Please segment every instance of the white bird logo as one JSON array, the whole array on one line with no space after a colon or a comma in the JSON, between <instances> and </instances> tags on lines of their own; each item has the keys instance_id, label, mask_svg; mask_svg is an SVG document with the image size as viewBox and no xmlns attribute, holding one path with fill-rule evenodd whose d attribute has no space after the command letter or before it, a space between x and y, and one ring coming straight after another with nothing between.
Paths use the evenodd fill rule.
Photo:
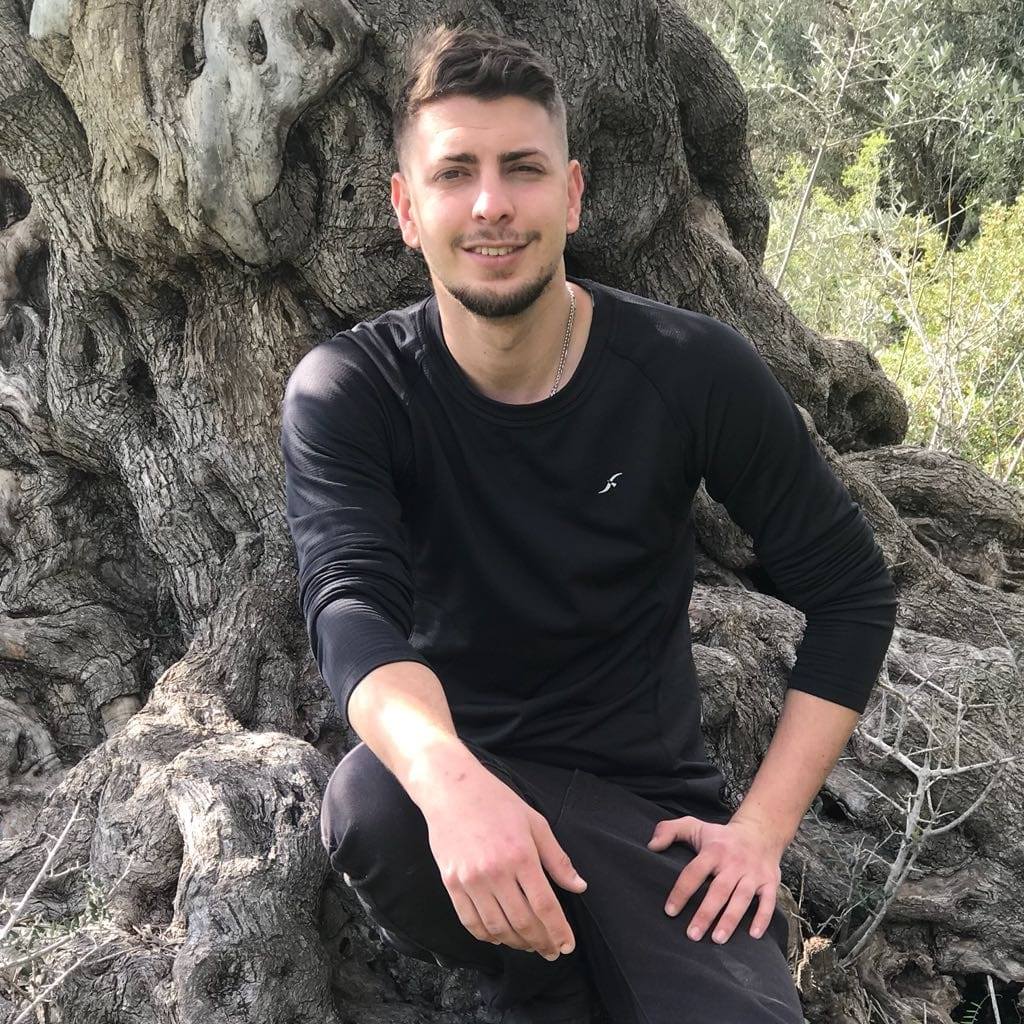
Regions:
<instances>
[{"instance_id":1,"label":"white bird logo","mask_svg":"<svg viewBox=\"0 0 1024 1024\"><path fill-rule=\"evenodd\" d=\"M601 494L608 492L613 487L617 486L617 482L616 478L622 475L622 472L617 472L610 477L604 488L596 493Z\"/></svg>"}]
</instances>

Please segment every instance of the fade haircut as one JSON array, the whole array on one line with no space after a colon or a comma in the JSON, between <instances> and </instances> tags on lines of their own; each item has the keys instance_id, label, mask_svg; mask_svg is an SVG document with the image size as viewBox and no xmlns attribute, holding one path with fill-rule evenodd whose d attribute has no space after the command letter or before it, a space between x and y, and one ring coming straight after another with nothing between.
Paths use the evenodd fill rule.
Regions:
<instances>
[{"instance_id":1,"label":"fade haircut","mask_svg":"<svg viewBox=\"0 0 1024 1024\"><path fill-rule=\"evenodd\" d=\"M403 161L403 147L411 124L419 110L430 102L451 96L470 96L484 101L517 95L542 105L559 128L564 158L568 161L568 153L565 104L549 62L524 41L477 29L441 24L422 37L410 50L406 63L407 77L393 110L392 123L393 152L400 167Z\"/></svg>"}]
</instances>

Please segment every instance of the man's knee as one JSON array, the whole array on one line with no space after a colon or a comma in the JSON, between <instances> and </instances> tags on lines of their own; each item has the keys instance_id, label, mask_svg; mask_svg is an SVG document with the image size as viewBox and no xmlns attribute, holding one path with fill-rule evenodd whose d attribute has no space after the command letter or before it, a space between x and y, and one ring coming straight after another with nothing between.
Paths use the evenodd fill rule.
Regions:
<instances>
[{"instance_id":1,"label":"man's knee","mask_svg":"<svg viewBox=\"0 0 1024 1024\"><path fill-rule=\"evenodd\" d=\"M321 837L334 869L354 877L363 878L397 860L407 864L411 858L429 855L426 824L421 812L395 777L364 743L360 743L342 759L333 772L326 788L321 810Z\"/></svg>"}]
</instances>

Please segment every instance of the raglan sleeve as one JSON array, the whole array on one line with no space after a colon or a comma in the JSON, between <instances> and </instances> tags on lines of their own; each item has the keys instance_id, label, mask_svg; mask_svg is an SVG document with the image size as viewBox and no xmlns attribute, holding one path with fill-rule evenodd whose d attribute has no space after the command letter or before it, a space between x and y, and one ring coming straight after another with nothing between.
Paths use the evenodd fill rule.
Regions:
<instances>
[{"instance_id":1,"label":"raglan sleeve","mask_svg":"<svg viewBox=\"0 0 1024 1024\"><path fill-rule=\"evenodd\" d=\"M295 547L298 566L298 595L313 657L348 726L348 701L357 684L374 668L396 661L428 662L409 642L413 619L413 587L400 501L396 490L393 441L398 431L384 393L342 334L314 347L300 360L288 379L282 401L280 445L283 458L287 524Z\"/></svg>"},{"instance_id":2,"label":"raglan sleeve","mask_svg":"<svg viewBox=\"0 0 1024 1024\"><path fill-rule=\"evenodd\" d=\"M882 666L894 628L898 604L894 583L871 527L847 489L818 450L797 407L753 345L733 329L707 317L707 374L703 391L701 461L706 490L750 537L756 556L787 602L804 613L807 626L787 685L863 713Z\"/></svg>"}]
</instances>

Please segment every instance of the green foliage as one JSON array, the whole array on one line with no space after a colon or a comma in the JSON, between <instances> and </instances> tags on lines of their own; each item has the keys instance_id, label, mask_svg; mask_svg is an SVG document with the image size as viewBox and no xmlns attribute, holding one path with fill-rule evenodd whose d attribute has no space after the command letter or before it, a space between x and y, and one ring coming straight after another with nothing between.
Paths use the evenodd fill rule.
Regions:
<instances>
[{"instance_id":1,"label":"green foliage","mask_svg":"<svg viewBox=\"0 0 1024 1024\"><path fill-rule=\"evenodd\" d=\"M992 476L1024 486L1024 266L1024 194L1011 204L991 203L980 212L978 235L969 246L949 247L946 227L900 203L883 204L884 182L894 180L891 137L885 131L868 134L849 163L839 171L839 189L815 187L810 192L781 287L799 317L823 334L856 339L876 354L888 375L901 386L912 412L907 441L953 451L978 464ZM775 182L766 272L774 277L797 218L811 166L805 156L791 155Z\"/></svg>"},{"instance_id":2,"label":"green foliage","mask_svg":"<svg viewBox=\"0 0 1024 1024\"><path fill-rule=\"evenodd\" d=\"M822 146L821 184L838 189L841 171L855 155L864 137L881 130L888 134L895 181L904 202L940 223L954 213L952 240L971 238L977 226L976 211L994 201L1010 202L1024 184L1024 24L1018 0L991 0L966 6L950 0L852 0L845 4L823 4L818 0L713 0L693 8L693 15L731 62L746 90L750 107L750 140L756 168L769 189L783 175L793 150L811 160Z\"/></svg>"},{"instance_id":3,"label":"green foliage","mask_svg":"<svg viewBox=\"0 0 1024 1024\"><path fill-rule=\"evenodd\" d=\"M966 1010L965 1014L961 1019L960 1024L976 1024L979 1011L984 1004L985 1000L981 1000L971 1004Z\"/></svg>"}]
</instances>

